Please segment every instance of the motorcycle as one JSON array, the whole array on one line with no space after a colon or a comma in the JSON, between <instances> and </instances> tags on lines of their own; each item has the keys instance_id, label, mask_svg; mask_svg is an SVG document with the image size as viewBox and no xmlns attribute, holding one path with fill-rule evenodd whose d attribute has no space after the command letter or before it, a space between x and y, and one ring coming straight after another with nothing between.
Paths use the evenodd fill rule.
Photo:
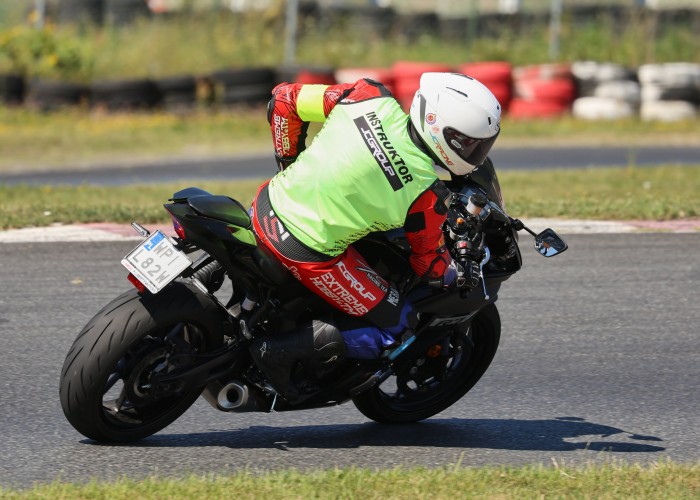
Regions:
<instances>
[{"instance_id":1,"label":"motorcycle","mask_svg":"<svg viewBox=\"0 0 700 500\"><path fill-rule=\"evenodd\" d=\"M525 230L534 237L536 251L548 258L567 250L567 244L550 228L538 234L507 214L493 163L489 159L470 174L445 181L452 194L444 229L446 244L457 261L471 260L480 263L480 286L472 289L434 288L418 279L409 268L409 246L402 230L368 235L354 244L372 267L405 294L419 313L419 323L414 333L376 360L338 359L309 360L296 363L291 377L299 393L287 398L280 396L250 355L249 346L256 335L288 332L311 320L339 313L299 283L292 273L256 242L248 212L238 201L193 187L176 192L164 207L171 215L177 238L150 231L135 222L131 225L146 239L122 260L133 288L111 301L85 325L66 356L61 375L60 400L65 416L78 432L98 442L132 442L152 435L176 420L202 395L215 409L227 412L281 412L326 407L351 401L368 419L389 424L411 422L427 419L457 402L477 383L489 366L499 345L501 325L496 302L501 285L522 267L517 231Z\"/></svg>"}]
</instances>

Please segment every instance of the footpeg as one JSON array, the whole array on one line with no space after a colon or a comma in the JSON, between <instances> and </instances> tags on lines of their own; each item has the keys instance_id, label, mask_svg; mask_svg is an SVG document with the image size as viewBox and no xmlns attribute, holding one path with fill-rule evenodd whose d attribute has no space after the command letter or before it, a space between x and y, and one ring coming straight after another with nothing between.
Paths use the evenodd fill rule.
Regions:
<instances>
[{"instance_id":1,"label":"footpeg","mask_svg":"<svg viewBox=\"0 0 700 500\"><path fill-rule=\"evenodd\" d=\"M382 383L387 379L393 374L393 369L390 367L383 370L379 370L374 374L367 380L358 386L351 388L349 392L350 396L353 397L372 388L373 387Z\"/></svg>"}]
</instances>

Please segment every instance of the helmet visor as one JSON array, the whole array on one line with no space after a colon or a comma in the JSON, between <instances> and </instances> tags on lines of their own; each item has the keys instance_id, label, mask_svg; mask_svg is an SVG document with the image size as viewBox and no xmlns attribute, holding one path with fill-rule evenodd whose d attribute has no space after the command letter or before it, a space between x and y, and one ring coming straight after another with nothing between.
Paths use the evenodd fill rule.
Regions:
<instances>
[{"instance_id":1,"label":"helmet visor","mask_svg":"<svg viewBox=\"0 0 700 500\"><path fill-rule=\"evenodd\" d=\"M463 134L452 128L446 127L443 132L445 140L449 146L457 155L468 163L474 166L479 166L484 162L490 150L498 137L498 133L492 137L483 139L475 139Z\"/></svg>"}]
</instances>

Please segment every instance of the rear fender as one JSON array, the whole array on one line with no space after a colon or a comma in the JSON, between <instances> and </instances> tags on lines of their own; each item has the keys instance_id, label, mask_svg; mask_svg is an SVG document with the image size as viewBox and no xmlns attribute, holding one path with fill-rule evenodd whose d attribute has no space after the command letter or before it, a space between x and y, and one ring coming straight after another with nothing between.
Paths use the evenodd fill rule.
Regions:
<instances>
[{"instance_id":1,"label":"rear fender","mask_svg":"<svg viewBox=\"0 0 700 500\"><path fill-rule=\"evenodd\" d=\"M184 233L184 241L189 244L206 252L219 262L228 273L240 279L246 279L248 285L253 289L257 288L257 282L263 282L273 284L258 266L255 261L253 256L257 248L254 235L249 229L227 222L199 215L185 200L165 205L166 209L180 225Z\"/></svg>"}]
</instances>

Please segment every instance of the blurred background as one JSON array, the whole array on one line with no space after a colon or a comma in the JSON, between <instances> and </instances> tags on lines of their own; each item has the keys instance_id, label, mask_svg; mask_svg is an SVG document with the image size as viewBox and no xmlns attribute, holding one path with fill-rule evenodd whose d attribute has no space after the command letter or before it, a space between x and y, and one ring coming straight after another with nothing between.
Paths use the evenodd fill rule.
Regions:
<instances>
[{"instance_id":1,"label":"blurred background","mask_svg":"<svg viewBox=\"0 0 700 500\"><path fill-rule=\"evenodd\" d=\"M491 87L511 117L547 117L571 114L584 119L612 119L636 116L652 120L696 120L700 103L700 0L687 0L155 0L0 0L0 102L46 110L67 106L107 109L185 109L192 107L254 105L267 101L271 88L280 81L315 83L347 82L365 76L386 82L403 105L409 102L423 70L449 70L469 73Z\"/></svg>"}]
</instances>

